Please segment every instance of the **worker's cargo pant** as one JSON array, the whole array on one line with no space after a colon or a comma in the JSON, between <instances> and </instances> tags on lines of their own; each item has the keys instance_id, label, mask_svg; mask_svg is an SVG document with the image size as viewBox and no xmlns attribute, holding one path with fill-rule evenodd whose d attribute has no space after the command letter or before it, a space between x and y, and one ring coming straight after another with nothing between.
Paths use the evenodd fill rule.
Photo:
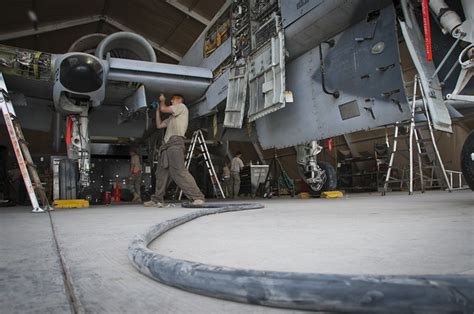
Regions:
<instances>
[{"instance_id":1,"label":"worker's cargo pant","mask_svg":"<svg viewBox=\"0 0 474 314\"><path fill-rule=\"evenodd\" d=\"M223 185L224 193L227 198L232 198L233 192L232 184L231 180L232 181L230 176L223 178Z\"/></svg>"},{"instance_id":2,"label":"worker's cargo pant","mask_svg":"<svg viewBox=\"0 0 474 314\"><path fill-rule=\"evenodd\" d=\"M193 177L185 166L184 161L184 140L182 141L176 141L177 144L167 143L167 148L161 151L161 155L156 172L156 188L155 193L150 199L156 202L163 202L167 187L169 178L171 178L183 192L186 197L191 200L204 200L204 196L198 187Z\"/></svg>"},{"instance_id":3,"label":"worker's cargo pant","mask_svg":"<svg viewBox=\"0 0 474 314\"><path fill-rule=\"evenodd\" d=\"M141 192L141 172L137 172L131 174L129 179L130 189L132 193L137 193L139 196Z\"/></svg>"},{"instance_id":4,"label":"worker's cargo pant","mask_svg":"<svg viewBox=\"0 0 474 314\"><path fill-rule=\"evenodd\" d=\"M238 172L231 171L231 177L232 193L232 197L235 198L239 196L240 186L241 181L240 178L240 173Z\"/></svg>"}]
</instances>

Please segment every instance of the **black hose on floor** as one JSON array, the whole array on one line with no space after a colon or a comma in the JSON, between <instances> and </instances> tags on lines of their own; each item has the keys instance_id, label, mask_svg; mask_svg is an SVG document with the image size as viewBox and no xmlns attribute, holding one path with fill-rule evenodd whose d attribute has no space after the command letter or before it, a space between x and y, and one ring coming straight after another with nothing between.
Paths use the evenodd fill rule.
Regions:
<instances>
[{"instance_id":1,"label":"black hose on floor","mask_svg":"<svg viewBox=\"0 0 474 314\"><path fill-rule=\"evenodd\" d=\"M448 275L408 276L337 275L306 273L264 271L217 266L177 259L162 255L147 248L151 242L168 231L187 222L206 215L263 208L260 204L211 204L202 206L182 205L191 208L206 208L155 225L142 234L135 236L128 248L129 259L140 272L164 284L202 295L239 302L284 308L321 311L358 312L447 312L472 313L474 309L474 276Z\"/></svg>"}]
</instances>

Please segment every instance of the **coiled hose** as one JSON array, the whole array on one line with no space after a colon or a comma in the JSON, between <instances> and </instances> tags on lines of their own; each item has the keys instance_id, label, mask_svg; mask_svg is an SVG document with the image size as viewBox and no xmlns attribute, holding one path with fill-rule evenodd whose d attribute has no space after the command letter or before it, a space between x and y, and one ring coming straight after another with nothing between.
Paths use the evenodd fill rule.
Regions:
<instances>
[{"instance_id":1,"label":"coiled hose","mask_svg":"<svg viewBox=\"0 0 474 314\"><path fill-rule=\"evenodd\" d=\"M442 275L412 276L334 275L326 274L265 271L217 266L178 259L162 255L147 248L151 242L168 231L187 222L203 216L229 212L259 209L265 206L258 204L211 204L200 206L194 206L190 204L182 204L188 208L205 208L177 218L165 221L155 225L142 234L135 236L128 248L128 256L133 265L143 274L164 284L202 295L239 302L284 308L321 311L356 312L360 311L367 312L413 312L424 311L473 313L474 309L474 276Z\"/></svg>"}]
</instances>

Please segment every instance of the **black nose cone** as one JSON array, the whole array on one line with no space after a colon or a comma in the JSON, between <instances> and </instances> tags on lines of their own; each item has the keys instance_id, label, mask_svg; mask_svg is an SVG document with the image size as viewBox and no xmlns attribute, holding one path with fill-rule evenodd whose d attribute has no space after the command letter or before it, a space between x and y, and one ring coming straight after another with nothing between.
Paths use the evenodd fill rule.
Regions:
<instances>
[{"instance_id":1,"label":"black nose cone","mask_svg":"<svg viewBox=\"0 0 474 314\"><path fill-rule=\"evenodd\" d=\"M63 60L60 67L60 78L61 84L73 92L84 93L92 92L97 90L103 85L103 70L102 65L98 61L91 57L83 55L73 55Z\"/></svg>"}]
</instances>

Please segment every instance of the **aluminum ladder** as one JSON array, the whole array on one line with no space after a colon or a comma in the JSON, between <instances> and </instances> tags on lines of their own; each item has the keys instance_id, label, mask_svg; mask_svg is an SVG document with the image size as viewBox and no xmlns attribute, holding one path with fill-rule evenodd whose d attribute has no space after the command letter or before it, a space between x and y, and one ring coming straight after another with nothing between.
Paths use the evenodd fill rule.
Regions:
<instances>
[{"instance_id":1,"label":"aluminum ladder","mask_svg":"<svg viewBox=\"0 0 474 314\"><path fill-rule=\"evenodd\" d=\"M408 149L407 149L409 160L409 176L408 180L409 194L413 195L414 177L414 140L416 144L417 161L421 188L422 194L425 190L426 182L430 182L432 188L434 182L438 182L441 188L443 183L447 186L447 190L451 191L452 187L438 149L435 138L429 111L428 107L425 100L426 96L421 84L420 78L416 74L414 80L413 95L411 105L411 119L407 122L397 122L395 125L393 143L383 189L382 195L386 195L390 183L399 183L403 186L403 179L398 179L391 177L395 156L397 152L404 151L398 149L398 140L404 136L400 134L400 128L409 124L408 143ZM421 98L421 108L417 110L416 101L416 95L419 87ZM421 114L424 116L424 121L416 122L415 116ZM431 169L431 175L427 180L423 169ZM424 129L428 132L427 137L423 132ZM437 178L433 178L436 174Z\"/></svg>"},{"instance_id":2,"label":"aluminum ladder","mask_svg":"<svg viewBox=\"0 0 474 314\"><path fill-rule=\"evenodd\" d=\"M210 176L214 192L216 198L222 197L220 198L225 199L225 195L223 191L222 187L216 173L206 144L204 136L201 130L196 130L193 134L191 142L187 153L185 159L185 165L186 169L189 169L194 151L198 144L203 155L206 167ZM180 189L178 200L181 200L182 196L182 192Z\"/></svg>"},{"instance_id":3,"label":"aluminum ladder","mask_svg":"<svg viewBox=\"0 0 474 314\"><path fill-rule=\"evenodd\" d=\"M46 210L52 210L47 197L43 186L38 175L36 166L33 161L28 148L28 144L25 139L18 119L16 116L11 100L9 96L5 81L1 72L0 73L0 110L4 119L18 164L20 170L33 208L31 212L38 213L43 212ZM41 201L43 208L39 206L38 197Z\"/></svg>"}]
</instances>

